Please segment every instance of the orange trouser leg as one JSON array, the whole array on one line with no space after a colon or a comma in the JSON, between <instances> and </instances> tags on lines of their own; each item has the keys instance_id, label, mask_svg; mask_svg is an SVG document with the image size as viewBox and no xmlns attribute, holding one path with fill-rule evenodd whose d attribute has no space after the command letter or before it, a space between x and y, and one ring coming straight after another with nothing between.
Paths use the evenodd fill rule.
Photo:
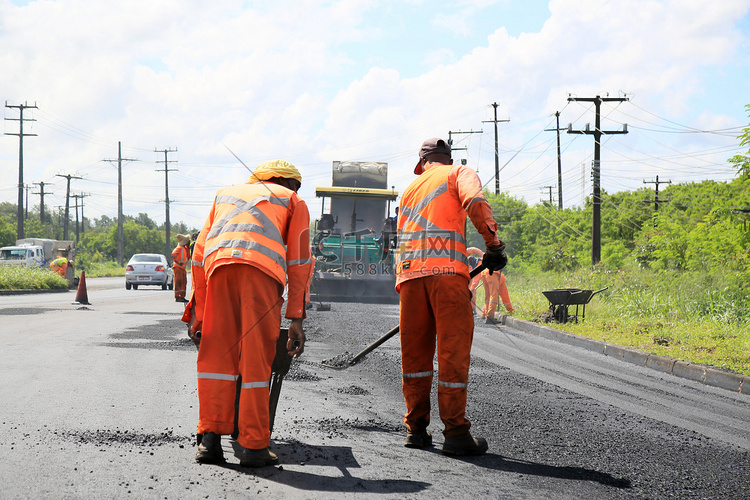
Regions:
<instances>
[{"instance_id":1,"label":"orange trouser leg","mask_svg":"<svg viewBox=\"0 0 750 500\"><path fill-rule=\"evenodd\" d=\"M486 290L487 297L489 297L487 304L486 317L490 318L494 318L498 303L499 288L498 283L496 279L490 279L488 285L489 285L488 290Z\"/></svg>"},{"instance_id":2,"label":"orange trouser leg","mask_svg":"<svg viewBox=\"0 0 750 500\"><path fill-rule=\"evenodd\" d=\"M408 431L412 432L424 429L429 422L430 402L430 391L433 375L433 360L437 342L438 360L438 402L440 417L445 426L444 434L445 438L460 438L469 434L470 422L465 416L470 355L474 325L467 279L461 276L431 276L401 283L400 321L403 377L403 389L407 410L404 420Z\"/></svg>"},{"instance_id":3,"label":"orange trouser leg","mask_svg":"<svg viewBox=\"0 0 750 500\"><path fill-rule=\"evenodd\" d=\"M198 357L199 433L214 432L218 434L229 434L233 432L237 375L242 374L242 382L239 406L239 444L246 448L255 449L266 448L270 443L269 414L269 384L276 343L279 333L282 300L278 282L253 266L241 264L231 264L218 267L209 278L206 293L206 304L203 320L203 332Z\"/></svg>"},{"instance_id":4,"label":"orange trouser leg","mask_svg":"<svg viewBox=\"0 0 750 500\"><path fill-rule=\"evenodd\" d=\"M174 272L174 294L175 298L185 298L187 282L186 269L176 266L173 268Z\"/></svg>"}]
</instances>

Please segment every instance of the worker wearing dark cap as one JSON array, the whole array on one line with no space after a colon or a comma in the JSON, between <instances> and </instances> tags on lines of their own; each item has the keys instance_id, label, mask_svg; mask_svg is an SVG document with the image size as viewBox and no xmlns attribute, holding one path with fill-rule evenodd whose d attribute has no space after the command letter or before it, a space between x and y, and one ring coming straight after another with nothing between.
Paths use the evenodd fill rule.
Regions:
<instances>
[{"instance_id":1,"label":"worker wearing dark cap","mask_svg":"<svg viewBox=\"0 0 750 500\"><path fill-rule=\"evenodd\" d=\"M469 268L465 236L465 224L467 215L484 239L486 248L482 262L492 273L501 270L507 262L504 243L496 236L497 226L476 172L463 165L452 165L450 145L442 139L434 138L423 142L414 172L419 177L406 188L401 199L398 221L397 290L400 295L400 323L403 387L406 409L404 420L407 431L405 447L420 448L432 445L432 435L427 429L430 422L430 395L433 379L433 362L437 345L439 415L444 425L442 453L449 455L478 455L487 452L488 446L486 439L473 437L470 432L471 424L465 414L471 346L473 338L474 321L469 286Z\"/></svg>"}]
</instances>

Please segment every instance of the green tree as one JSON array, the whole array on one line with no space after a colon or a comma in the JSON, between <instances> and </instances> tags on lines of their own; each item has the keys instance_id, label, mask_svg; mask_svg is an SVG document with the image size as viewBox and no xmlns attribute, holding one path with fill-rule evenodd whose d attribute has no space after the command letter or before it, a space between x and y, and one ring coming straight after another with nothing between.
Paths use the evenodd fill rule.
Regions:
<instances>
[{"instance_id":1,"label":"green tree","mask_svg":"<svg viewBox=\"0 0 750 500\"><path fill-rule=\"evenodd\" d=\"M0 246L6 246L14 244L16 240L16 236L17 228L5 219L0 217Z\"/></svg>"},{"instance_id":2,"label":"green tree","mask_svg":"<svg viewBox=\"0 0 750 500\"><path fill-rule=\"evenodd\" d=\"M744 177L750 177L750 150L743 154L738 154L728 159L728 161L736 166L738 175ZM743 133L738 137L741 146L750 147L750 126L743 129ZM750 105L745 105L749 115L750 115Z\"/></svg>"}]
</instances>

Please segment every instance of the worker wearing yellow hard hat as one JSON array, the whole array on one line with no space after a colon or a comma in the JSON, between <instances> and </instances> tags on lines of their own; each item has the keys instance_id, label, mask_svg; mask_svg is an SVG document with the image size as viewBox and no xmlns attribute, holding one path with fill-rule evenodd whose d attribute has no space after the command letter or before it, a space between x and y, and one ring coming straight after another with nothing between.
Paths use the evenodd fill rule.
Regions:
<instances>
[{"instance_id":1,"label":"worker wearing yellow hard hat","mask_svg":"<svg viewBox=\"0 0 750 500\"><path fill-rule=\"evenodd\" d=\"M299 356L304 350L305 338L302 321L305 316L305 297L312 264L309 237L309 214L307 206L297 193L301 183L301 175L294 165L280 159L260 164L246 183L221 189L217 193L208 218L195 244L193 256L193 295L182 320L190 322L192 333L201 332L197 364L199 408L198 434L202 436L195 460L204 463L224 462L220 436L233 434L237 380L241 377L237 442L244 447L239 465L255 467L278 463L278 457L270 451L269 383L280 327L284 285L288 284L286 318L291 319L287 348L292 356ZM299 341L299 347L292 346L295 340Z\"/></svg>"}]
</instances>

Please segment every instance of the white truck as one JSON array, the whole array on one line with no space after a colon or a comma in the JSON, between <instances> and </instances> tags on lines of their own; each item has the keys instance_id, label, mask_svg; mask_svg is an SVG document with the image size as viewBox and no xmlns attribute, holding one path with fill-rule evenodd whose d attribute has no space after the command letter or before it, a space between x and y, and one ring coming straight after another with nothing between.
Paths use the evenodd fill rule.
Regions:
<instances>
[{"instance_id":1,"label":"white truck","mask_svg":"<svg viewBox=\"0 0 750 500\"><path fill-rule=\"evenodd\" d=\"M46 267L49 263L60 255L64 256L69 260L73 260L75 256L75 249L73 241L38 238L26 238L17 240L15 245L0 248L0 265L14 265L37 266Z\"/></svg>"}]
</instances>

